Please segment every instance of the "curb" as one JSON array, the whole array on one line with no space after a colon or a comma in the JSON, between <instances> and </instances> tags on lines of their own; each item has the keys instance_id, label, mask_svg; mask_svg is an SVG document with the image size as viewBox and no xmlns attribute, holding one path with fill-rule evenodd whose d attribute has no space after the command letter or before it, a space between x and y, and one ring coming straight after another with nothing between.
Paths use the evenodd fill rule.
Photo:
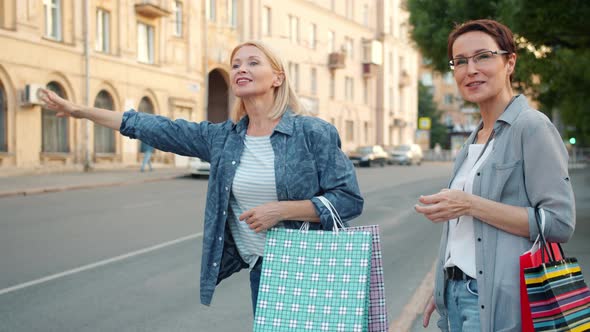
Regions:
<instances>
[{"instance_id":1,"label":"curb","mask_svg":"<svg viewBox=\"0 0 590 332\"><path fill-rule=\"evenodd\" d=\"M0 198L19 196L26 196L43 194L48 193L60 192L74 190L97 188L105 187L122 186L127 185L162 181L175 179L186 176L186 174L178 174L176 175L162 176L162 177L147 179L123 181L112 182L94 183L78 185L37 188L0 192Z\"/></svg>"},{"instance_id":2,"label":"curb","mask_svg":"<svg viewBox=\"0 0 590 332\"><path fill-rule=\"evenodd\" d=\"M423 280L418 288L417 288L409 302L405 305L398 317L393 321L389 327L389 332L410 331L416 319L422 315L425 306L430 296L433 294L434 278L436 264L436 260L432 267Z\"/></svg>"}]
</instances>

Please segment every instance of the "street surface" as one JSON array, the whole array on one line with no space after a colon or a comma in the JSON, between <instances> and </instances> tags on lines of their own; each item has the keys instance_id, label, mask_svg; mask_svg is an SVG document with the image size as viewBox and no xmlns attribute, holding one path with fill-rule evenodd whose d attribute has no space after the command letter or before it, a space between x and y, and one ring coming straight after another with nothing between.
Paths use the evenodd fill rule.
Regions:
<instances>
[{"instance_id":1,"label":"street surface","mask_svg":"<svg viewBox=\"0 0 590 332\"><path fill-rule=\"evenodd\" d=\"M162 182L68 191L29 196L4 197L0 201L0 332L32 331L250 331L252 322L248 273L244 271L222 282L217 289L211 307L199 305L199 281L206 180L186 177ZM418 195L436 192L447 183L451 165L427 163L417 167L394 166L357 170L361 189L365 198L365 212L353 224L380 224L389 319L396 320L432 266L440 237L440 226L434 225L413 211ZM583 265L589 263L590 246L574 237L578 243L570 253L581 259ZM582 181L585 194L590 177L579 178L572 174L575 189L577 178ZM580 233L587 238L590 234L586 228L582 228ZM589 203L590 193L581 198Z\"/></svg>"}]
</instances>

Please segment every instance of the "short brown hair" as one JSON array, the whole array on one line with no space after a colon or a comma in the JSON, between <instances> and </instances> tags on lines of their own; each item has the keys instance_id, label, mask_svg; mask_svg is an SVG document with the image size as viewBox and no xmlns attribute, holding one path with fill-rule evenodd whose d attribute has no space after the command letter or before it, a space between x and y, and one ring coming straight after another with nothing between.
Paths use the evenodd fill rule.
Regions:
<instances>
[{"instance_id":1,"label":"short brown hair","mask_svg":"<svg viewBox=\"0 0 590 332\"><path fill-rule=\"evenodd\" d=\"M486 19L481 19L475 20L468 21L462 24L457 24L448 37L447 53L449 61L453 59L452 48L454 43L458 37L468 32L476 31L480 31L492 37L498 45L500 49L509 52L509 54L516 53L516 46L512 31L506 26L494 20ZM512 82L512 73L509 78Z\"/></svg>"}]
</instances>

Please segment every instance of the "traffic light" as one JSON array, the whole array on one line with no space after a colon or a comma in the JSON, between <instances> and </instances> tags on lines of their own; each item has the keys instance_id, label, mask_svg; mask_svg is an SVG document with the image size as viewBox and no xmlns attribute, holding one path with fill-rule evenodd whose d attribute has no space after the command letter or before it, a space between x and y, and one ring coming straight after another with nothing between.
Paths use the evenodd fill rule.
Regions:
<instances>
[{"instance_id":1,"label":"traffic light","mask_svg":"<svg viewBox=\"0 0 590 332\"><path fill-rule=\"evenodd\" d=\"M571 137L569 140L569 143L573 145L577 144L576 143L576 139L575 137Z\"/></svg>"}]
</instances>

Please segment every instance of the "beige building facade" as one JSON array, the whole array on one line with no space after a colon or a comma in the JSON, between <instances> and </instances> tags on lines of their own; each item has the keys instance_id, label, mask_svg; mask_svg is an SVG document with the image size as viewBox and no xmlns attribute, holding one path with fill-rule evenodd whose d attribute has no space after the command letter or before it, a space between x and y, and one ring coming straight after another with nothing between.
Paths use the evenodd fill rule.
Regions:
<instances>
[{"instance_id":1,"label":"beige building facade","mask_svg":"<svg viewBox=\"0 0 590 332\"><path fill-rule=\"evenodd\" d=\"M228 119L233 101L229 88L229 54L236 44L250 39L262 40L279 52L285 62L287 73L307 109L313 114L333 123L339 130L345 152L366 144L389 145L412 141L416 125L417 103L418 57L407 38L407 14L401 7L401 1L259 0L0 0L0 173L8 174L12 170L36 170L41 171L138 166L144 147L140 142L122 137L116 133L83 120L56 118L52 112L43 109L35 95L37 87L46 87L78 103L87 104L122 112L131 108L139 111L195 121L208 120L218 122ZM159 163L179 167L186 167L186 158L158 151L154 158Z\"/></svg>"}]
</instances>

